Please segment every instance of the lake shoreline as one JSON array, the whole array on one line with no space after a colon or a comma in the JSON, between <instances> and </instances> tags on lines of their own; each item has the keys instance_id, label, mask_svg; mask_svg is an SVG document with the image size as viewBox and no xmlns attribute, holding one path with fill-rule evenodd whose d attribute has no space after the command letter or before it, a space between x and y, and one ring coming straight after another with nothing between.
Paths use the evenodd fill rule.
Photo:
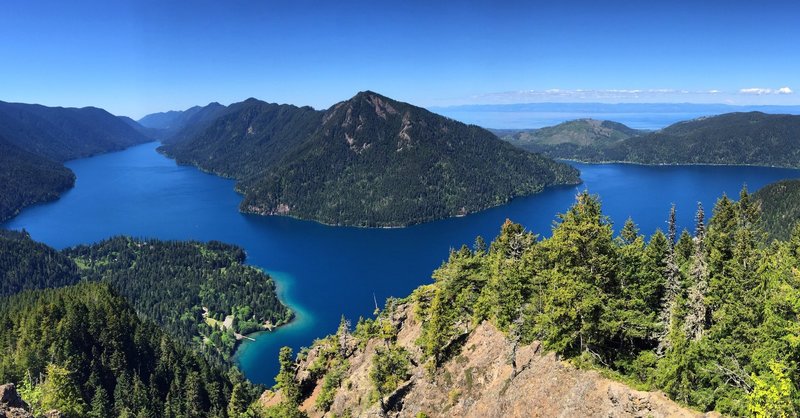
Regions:
<instances>
[{"instance_id":1,"label":"lake shoreline","mask_svg":"<svg viewBox=\"0 0 800 418\"><path fill-rule=\"evenodd\" d=\"M570 162L589 165L619 164L639 166L650 167L728 167L749 167L768 168L781 169L800 170L800 166L786 166L776 165L756 164L704 163L647 163L628 161L617 161L613 160L603 161L593 161L564 158L553 158L559 161Z\"/></svg>"}]
</instances>

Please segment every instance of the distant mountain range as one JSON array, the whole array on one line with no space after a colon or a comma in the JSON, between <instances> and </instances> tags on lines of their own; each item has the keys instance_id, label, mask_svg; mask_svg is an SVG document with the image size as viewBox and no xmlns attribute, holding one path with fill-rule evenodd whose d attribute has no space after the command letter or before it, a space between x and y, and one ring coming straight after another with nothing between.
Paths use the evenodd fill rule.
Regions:
<instances>
[{"instance_id":1,"label":"distant mountain range","mask_svg":"<svg viewBox=\"0 0 800 418\"><path fill-rule=\"evenodd\" d=\"M183 123L185 114L162 114L158 117L147 116L139 122L148 127L159 126L152 121L171 127L182 125L181 129L166 140L161 150L181 163L196 165L202 169L239 180L236 189L245 195L240 208L245 212L288 215L332 224L366 226L401 226L470 213L507 202L514 197L536 193L548 186L579 183L578 173L575 169L542 156L521 151L499 140L490 131L439 116L424 109L367 91L321 112L308 107L271 104L252 99L221 109L202 108L192 111L193 116L205 112L218 116L212 123L209 118L193 123Z\"/></svg>"},{"instance_id":2,"label":"distant mountain range","mask_svg":"<svg viewBox=\"0 0 800 418\"><path fill-rule=\"evenodd\" d=\"M157 137L162 140L173 139L178 133L191 126L200 129L204 127L226 112L228 108L216 102L213 102L205 106L195 106L183 111L172 111L149 114L138 121L139 125L154 132ZM185 136L191 133L186 131Z\"/></svg>"},{"instance_id":3,"label":"distant mountain range","mask_svg":"<svg viewBox=\"0 0 800 418\"><path fill-rule=\"evenodd\" d=\"M584 120L568 122L550 128L522 131L498 131L504 139L522 148L556 158L570 159L593 162L629 162L647 164L720 164L800 167L800 116L754 112L732 113L680 122L654 132L635 131L622 124Z\"/></svg>"},{"instance_id":4,"label":"distant mountain range","mask_svg":"<svg viewBox=\"0 0 800 418\"><path fill-rule=\"evenodd\" d=\"M69 160L121 149L152 140L141 129L131 125L126 121L98 108L65 108L26 104L0 102L0 222L14 215L23 207L36 203L55 199L74 184L75 175L60 163Z\"/></svg>"},{"instance_id":5,"label":"distant mountain range","mask_svg":"<svg viewBox=\"0 0 800 418\"><path fill-rule=\"evenodd\" d=\"M617 104L597 103L529 103L525 104L506 104L472 105L428 108L437 113L466 123L470 123L489 128L520 129L530 129L551 126L567 121L582 118L590 118L600 120L613 120L637 129L657 130L678 122L702 117L729 113L759 111L764 113L781 114L800 114L800 106L740 106L721 104L663 103L621 103Z\"/></svg>"}]
</instances>

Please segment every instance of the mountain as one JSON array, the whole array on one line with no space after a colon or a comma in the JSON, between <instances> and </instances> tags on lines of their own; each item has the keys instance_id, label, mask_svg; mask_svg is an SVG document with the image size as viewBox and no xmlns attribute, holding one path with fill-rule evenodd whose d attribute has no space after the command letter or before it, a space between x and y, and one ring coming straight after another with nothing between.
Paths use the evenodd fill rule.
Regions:
<instances>
[{"instance_id":1,"label":"mountain","mask_svg":"<svg viewBox=\"0 0 800 418\"><path fill-rule=\"evenodd\" d=\"M610 143L568 148L553 147L547 154L555 157L597 162L617 161L650 164L730 164L790 167L800 167L800 115L767 114L759 112L743 113L731 113L676 123L661 130Z\"/></svg>"},{"instance_id":2,"label":"mountain","mask_svg":"<svg viewBox=\"0 0 800 418\"><path fill-rule=\"evenodd\" d=\"M175 140L175 136L186 128L190 128L189 132L185 133L184 137L189 135L196 129L200 129L205 128L208 124L221 115L226 111L227 107L215 102L213 102L205 106L195 106L183 111L172 111L149 114L138 120L138 124L155 132L155 134L160 140L169 142Z\"/></svg>"},{"instance_id":3,"label":"mountain","mask_svg":"<svg viewBox=\"0 0 800 418\"><path fill-rule=\"evenodd\" d=\"M77 108L46 107L40 105L0 102L0 135L14 145L33 154L59 162L122 149L152 140L119 118L101 109L91 107Z\"/></svg>"},{"instance_id":4,"label":"mountain","mask_svg":"<svg viewBox=\"0 0 800 418\"><path fill-rule=\"evenodd\" d=\"M60 163L68 160L121 149L152 140L149 136L126 121L98 108L58 108L27 104L0 102L0 222L17 214L22 208L37 203L56 199L74 185L75 175Z\"/></svg>"},{"instance_id":5,"label":"mountain","mask_svg":"<svg viewBox=\"0 0 800 418\"><path fill-rule=\"evenodd\" d=\"M75 181L75 176L70 170L59 163L23 150L0 137L0 222L15 216L23 208L33 204L57 199L63 192L71 188Z\"/></svg>"},{"instance_id":6,"label":"mountain","mask_svg":"<svg viewBox=\"0 0 800 418\"><path fill-rule=\"evenodd\" d=\"M760 202L762 211L762 225L771 238L784 240L788 239L792 230L800 219L800 180L783 180L763 187L754 193L754 198Z\"/></svg>"},{"instance_id":7,"label":"mountain","mask_svg":"<svg viewBox=\"0 0 800 418\"><path fill-rule=\"evenodd\" d=\"M548 186L577 183L579 179L575 169L536 154L527 153L499 140L489 131L445 118L418 107L365 91L322 112L306 107L271 104L252 99L233 105L200 134L185 140L164 145L161 150L181 163L196 165L202 169L239 180L236 189L245 195L240 208L245 212L288 215L332 224L366 226L401 226L470 213L507 202L514 197L536 193Z\"/></svg>"},{"instance_id":8,"label":"mountain","mask_svg":"<svg viewBox=\"0 0 800 418\"><path fill-rule=\"evenodd\" d=\"M644 133L642 131L633 129L623 124L611 121L603 121L591 119L579 119L569 121L550 127L528 130L491 130L500 138L514 145L532 152L537 152L545 155L563 158L571 152L584 147L604 147Z\"/></svg>"},{"instance_id":9,"label":"mountain","mask_svg":"<svg viewBox=\"0 0 800 418\"><path fill-rule=\"evenodd\" d=\"M470 417L499 416L701 416L676 402L711 416L751 416L756 411L769 411L771 416L796 416L799 375L796 363L800 286L798 275L800 229L788 240L768 244L760 234L758 202L744 189L736 202L723 195L707 219L699 206L695 234L686 233L676 242L674 211L666 234L658 230L648 238L640 234L633 220L627 220L616 237L611 219L604 215L599 198L582 191L573 206L555 218L551 236L543 239L508 219L491 245L478 236L474 246L451 250L449 259L432 273L433 282L419 287L403 299L390 298L374 318L360 318L354 327L343 317L336 333L319 339L294 357L288 346L280 350L277 385L260 398L268 416L288 416L301 411L311 416ZM637 387L637 391L609 378Z\"/></svg>"},{"instance_id":10,"label":"mountain","mask_svg":"<svg viewBox=\"0 0 800 418\"><path fill-rule=\"evenodd\" d=\"M125 116L118 116L118 118L138 132L144 135L149 138L157 139L161 133L161 131L157 129L145 127L140 124L136 121L129 117Z\"/></svg>"}]
</instances>

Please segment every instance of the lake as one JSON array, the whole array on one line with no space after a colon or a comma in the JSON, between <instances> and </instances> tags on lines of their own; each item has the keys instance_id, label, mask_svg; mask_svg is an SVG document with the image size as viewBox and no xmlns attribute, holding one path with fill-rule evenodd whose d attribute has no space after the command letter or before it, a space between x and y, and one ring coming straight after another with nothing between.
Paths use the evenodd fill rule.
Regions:
<instances>
[{"instance_id":1,"label":"lake","mask_svg":"<svg viewBox=\"0 0 800 418\"><path fill-rule=\"evenodd\" d=\"M782 179L800 177L799 170L753 167L697 166L646 166L619 164L588 165L575 163L585 183L577 187L553 188L535 196L519 198L506 205L464 217L449 219L401 229L369 229L325 226L318 223L287 218L240 214L237 209L240 198L233 190L234 182L182 166L156 152L157 143L149 143L122 151L66 163L77 175L76 186L57 201L30 207L2 227L28 230L33 238L58 248L97 241L117 234L165 239L219 240L239 245L246 249L249 263L266 269L277 281L281 299L297 312L297 320L273 332L259 334L254 342L243 343L235 359L252 382L271 384L277 371L277 353L284 344L296 349L310 345L313 339L334 332L343 314L355 323L359 316L369 316L374 309L373 296L381 303L389 296L404 297L417 286L430 282L431 272L447 258L449 249L472 243L477 235L493 239L506 217L541 235L549 235L556 214L569 208L577 191L585 188L601 197L605 212L620 227L627 217L633 217L648 236L657 228L665 228L670 205L677 204L679 226L691 229L698 200L709 209L722 193L736 196L744 183L753 191L768 183Z\"/></svg>"}]
</instances>

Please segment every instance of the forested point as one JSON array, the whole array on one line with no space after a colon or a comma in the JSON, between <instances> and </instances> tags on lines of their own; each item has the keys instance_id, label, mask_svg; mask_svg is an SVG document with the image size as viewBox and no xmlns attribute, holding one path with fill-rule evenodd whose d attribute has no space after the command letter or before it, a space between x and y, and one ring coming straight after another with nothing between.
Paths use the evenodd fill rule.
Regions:
<instances>
[{"instance_id":1,"label":"forested point","mask_svg":"<svg viewBox=\"0 0 800 418\"><path fill-rule=\"evenodd\" d=\"M174 338L202 353L215 365L227 368L237 342L243 335L279 326L291 320L293 313L277 299L274 280L259 269L244 264L246 253L239 247L214 241L206 243L183 241L138 240L126 237L116 237L91 245L76 246L59 252L46 245L32 240L26 232L0 231L0 299L23 291L67 286L83 281L109 283L116 292L125 297L142 317L159 325Z\"/></svg>"},{"instance_id":2,"label":"forested point","mask_svg":"<svg viewBox=\"0 0 800 418\"><path fill-rule=\"evenodd\" d=\"M237 336L263 330L286 323L292 318L292 312L278 300L273 279L257 268L243 264L246 256L244 250L239 247L215 241L205 243L182 241L139 240L126 237L116 237L92 245L69 248L63 252L76 262L85 280L108 282L133 305L140 314L163 327L168 333L226 365L237 343Z\"/></svg>"},{"instance_id":3,"label":"forested point","mask_svg":"<svg viewBox=\"0 0 800 418\"><path fill-rule=\"evenodd\" d=\"M422 326L422 336L417 342L432 374L457 351L453 348L483 321L490 321L517 344L526 345L535 341L580 367L595 368L612 377L644 389L662 391L676 401L702 411L714 410L732 416L796 416L800 408L798 364L800 349L800 226L795 226L788 240L769 242L761 227L759 203L744 189L737 202L725 196L717 201L709 220L702 207L681 210L697 210L695 233L676 234L674 206L668 215L668 229L645 237L629 219L615 238L610 219L603 215L599 198L583 191L568 212L558 215L551 237L543 239L507 220L497 238L488 246L479 236L474 247L451 251L449 259L433 273L434 283L419 288L404 300L387 302L387 309L376 319L360 320L351 337L364 343L371 338L381 338L388 343L382 358L395 366L373 364L371 373L376 393L386 393L406 381L403 364L408 358L396 348L384 317L393 303L411 303ZM347 357L335 351L341 332L315 344L324 355L312 368L325 378L326 399L333 399L336 390L347 378L339 369ZM291 394L298 390L297 382L287 379L284 370L292 370L292 361L282 354L278 388ZM267 411L268 416L299 412L295 396L284 396L281 404Z\"/></svg>"}]
</instances>

